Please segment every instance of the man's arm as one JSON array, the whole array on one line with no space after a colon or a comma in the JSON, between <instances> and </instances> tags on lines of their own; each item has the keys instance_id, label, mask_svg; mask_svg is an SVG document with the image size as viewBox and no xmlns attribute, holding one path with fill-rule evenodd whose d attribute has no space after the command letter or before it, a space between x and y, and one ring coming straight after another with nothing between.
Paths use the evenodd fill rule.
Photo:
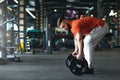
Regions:
<instances>
[{"instance_id":1,"label":"man's arm","mask_svg":"<svg viewBox=\"0 0 120 80\"><path fill-rule=\"evenodd\" d=\"M74 36L74 44L75 48L73 53L71 54L75 56L78 52L78 47L76 38Z\"/></svg>"},{"instance_id":2,"label":"man's arm","mask_svg":"<svg viewBox=\"0 0 120 80\"><path fill-rule=\"evenodd\" d=\"M83 41L83 37L82 33L77 33L75 37L77 46L78 48L78 55L77 53L76 58L80 60L82 58L83 54L83 48L84 44Z\"/></svg>"}]
</instances>

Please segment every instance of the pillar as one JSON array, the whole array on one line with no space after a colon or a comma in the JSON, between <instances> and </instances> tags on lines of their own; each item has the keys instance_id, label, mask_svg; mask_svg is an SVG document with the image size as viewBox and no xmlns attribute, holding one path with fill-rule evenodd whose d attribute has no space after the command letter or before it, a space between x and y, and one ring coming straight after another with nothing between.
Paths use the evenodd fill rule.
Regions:
<instances>
[{"instance_id":1,"label":"pillar","mask_svg":"<svg viewBox=\"0 0 120 80\"><path fill-rule=\"evenodd\" d=\"M18 20L19 18L18 22L19 26L19 30L20 32L19 31L20 43L21 51L24 52L25 50L25 44L24 46L25 42L25 0L18 0Z\"/></svg>"},{"instance_id":2,"label":"pillar","mask_svg":"<svg viewBox=\"0 0 120 80\"><path fill-rule=\"evenodd\" d=\"M41 32L44 32L44 9L43 4L43 0L40 0L40 28Z\"/></svg>"},{"instance_id":3,"label":"pillar","mask_svg":"<svg viewBox=\"0 0 120 80\"><path fill-rule=\"evenodd\" d=\"M47 14L46 19L46 54L52 54L52 28L51 24L50 24L48 19L49 17Z\"/></svg>"},{"instance_id":4,"label":"pillar","mask_svg":"<svg viewBox=\"0 0 120 80\"><path fill-rule=\"evenodd\" d=\"M104 10L102 0L97 0L97 8L98 16L99 18L103 17L104 13Z\"/></svg>"},{"instance_id":5,"label":"pillar","mask_svg":"<svg viewBox=\"0 0 120 80\"><path fill-rule=\"evenodd\" d=\"M117 14L117 18L118 20L117 19L118 23L118 33L117 42L117 46L120 46L120 0L117 0L117 7L118 5Z\"/></svg>"},{"instance_id":6,"label":"pillar","mask_svg":"<svg viewBox=\"0 0 120 80\"><path fill-rule=\"evenodd\" d=\"M40 5L39 0L35 0L35 12L36 20L35 29L39 30L40 28Z\"/></svg>"},{"instance_id":7,"label":"pillar","mask_svg":"<svg viewBox=\"0 0 120 80\"><path fill-rule=\"evenodd\" d=\"M6 53L5 49L6 51L5 47L6 43L5 44L6 38L5 39L6 35L5 37L6 33L6 24L4 23L7 19L7 8L6 1L2 1L4 2L0 2L0 65L2 63L1 60L2 59L4 59L5 61L6 57Z\"/></svg>"}]
</instances>

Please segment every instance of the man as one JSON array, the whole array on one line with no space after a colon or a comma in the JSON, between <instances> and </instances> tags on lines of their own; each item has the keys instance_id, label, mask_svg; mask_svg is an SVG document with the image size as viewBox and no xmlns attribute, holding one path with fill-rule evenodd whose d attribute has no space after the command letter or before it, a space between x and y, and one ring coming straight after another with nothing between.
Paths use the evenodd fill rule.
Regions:
<instances>
[{"instance_id":1,"label":"man","mask_svg":"<svg viewBox=\"0 0 120 80\"><path fill-rule=\"evenodd\" d=\"M63 29L67 30L71 30L72 34L73 32L74 38L75 49L74 52L71 54L74 56L79 60L83 57L83 52L84 54L84 56L88 63L88 67L89 67L87 71L85 72L88 74L94 74L93 61L92 63L93 59L93 55L94 49L96 46L100 41L106 34L107 33L109 32L109 28L107 23L100 19L93 17L85 17L80 19L72 20L64 19L66 18L63 17L59 18L57 22L57 26L58 26Z\"/></svg>"}]
</instances>

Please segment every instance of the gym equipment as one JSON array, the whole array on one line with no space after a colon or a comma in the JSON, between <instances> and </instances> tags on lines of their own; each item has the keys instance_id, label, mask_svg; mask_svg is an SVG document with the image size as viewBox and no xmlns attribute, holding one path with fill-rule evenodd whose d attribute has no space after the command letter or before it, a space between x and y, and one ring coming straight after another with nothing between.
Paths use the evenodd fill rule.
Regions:
<instances>
[{"instance_id":1,"label":"gym equipment","mask_svg":"<svg viewBox=\"0 0 120 80\"><path fill-rule=\"evenodd\" d=\"M66 65L69 69L70 66L70 63L73 58L75 58L71 53L66 59Z\"/></svg>"},{"instance_id":2,"label":"gym equipment","mask_svg":"<svg viewBox=\"0 0 120 80\"><path fill-rule=\"evenodd\" d=\"M15 57L14 60L16 62L23 62L20 57Z\"/></svg>"},{"instance_id":3,"label":"gym equipment","mask_svg":"<svg viewBox=\"0 0 120 80\"><path fill-rule=\"evenodd\" d=\"M71 54L67 57L66 61L66 65L70 70L73 74L77 75L81 75L85 73L88 68L88 64L85 58L80 59L82 60L77 60L76 57L75 57Z\"/></svg>"},{"instance_id":4,"label":"gym equipment","mask_svg":"<svg viewBox=\"0 0 120 80\"><path fill-rule=\"evenodd\" d=\"M26 33L27 38L26 38L26 51L29 51L30 50L33 54L35 54L35 48L41 47L40 46L43 47L43 42L42 41L43 40L43 33L40 30L29 30ZM41 40L41 45L40 45L40 40ZM28 49L29 49L29 50Z\"/></svg>"},{"instance_id":5,"label":"gym equipment","mask_svg":"<svg viewBox=\"0 0 120 80\"><path fill-rule=\"evenodd\" d=\"M86 60L85 59L85 58L80 59L82 60L78 60L75 58L73 58L70 63L70 67L69 67L71 72L76 75L81 75L85 73L88 68L88 64Z\"/></svg>"},{"instance_id":6,"label":"gym equipment","mask_svg":"<svg viewBox=\"0 0 120 80\"><path fill-rule=\"evenodd\" d=\"M6 15L6 9L7 11L6 7L7 5L6 4L6 0L3 1L3 0L2 1L0 0L0 62L2 61L3 64L5 62L6 58L5 46L6 44L5 45L6 37L5 39L6 35L5 36L6 33L4 21L6 20L7 13ZM0 63L0 64L1 64L1 63Z\"/></svg>"},{"instance_id":7,"label":"gym equipment","mask_svg":"<svg viewBox=\"0 0 120 80\"><path fill-rule=\"evenodd\" d=\"M15 59L15 61L20 61L20 58L16 58L15 54L16 56L16 54L13 53L17 52L18 54L18 51L16 51L16 46L18 50L21 51L20 49L19 42L19 36L20 38L19 33L19 28L17 31L17 28L14 28L18 25L15 18L15 15L8 11L7 8L8 10L7 6L7 2L6 0L2 0L2 1L0 0L0 65L1 64L7 63L9 59L10 60Z\"/></svg>"},{"instance_id":8,"label":"gym equipment","mask_svg":"<svg viewBox=\"0 0 120 80\"><path fill-rule=\"evenodd\" d=\"M15 26L14 25L17 25L17 23L15 22L15 17L13 17L14 18L8 19L3 23L6 24L6 31L5 32L6 32L6 35L5 38L6 38L5 43L7 45L5 47L6 48L6 57L8 60L13 60L16 56L15 55L16 55L15 53L21 53L20 39L19 39L19 29L18 30L17 29L16 30L14 28ZM10 27L9 25L11 25ZM13 25L13 24L15 24Z\"/></svg>"},{"instance_id":9,"label":"gym equipment","mask_svg":"<svg viewBox=\"0 0 120 80\"><path fill-rule=\"evenodd\" d=\"M20 57L16 57L15 55L14 59L12 56L12 58L8 58L9 61L18 62L23 62Z\"/></svg>"}]
</instances>

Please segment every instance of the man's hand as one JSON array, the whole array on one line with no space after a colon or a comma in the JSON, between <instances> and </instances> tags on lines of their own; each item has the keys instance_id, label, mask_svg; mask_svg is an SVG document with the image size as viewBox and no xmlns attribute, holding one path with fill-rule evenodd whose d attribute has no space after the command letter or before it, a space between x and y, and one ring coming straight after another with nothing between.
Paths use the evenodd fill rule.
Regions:
<instances>
[{"instance_id":1,"label":"man's hand","mask_svg":"<svg viewBox=\"0 0 120 80\"><path fill-rule=\"evenodd\" d=\"M76 55L79 53L75 51L71 54L76 57Z\"/></svg>"},{"instance_id":2,"label":"man's hand","mask_svg":"<svg viewBox=\"0 0 120 80\"><path fill-rule=\"evenodd\" d=\"M82 59L82 55L81 54L77 54L76 57L77 60L81 60Z\"/></svg>"},{"instance_id":3,"label":"man's hand","mask_svg":"<svg viewBox=\"0 0 120 80\"><path fill-rule=\"evenodd\" d=\"M81 60L82 59L82 55L81 54L77 54L79 53L74 51L72 54L72 55L76 57L77 60Z\"/></svg>"}]
</instances>

